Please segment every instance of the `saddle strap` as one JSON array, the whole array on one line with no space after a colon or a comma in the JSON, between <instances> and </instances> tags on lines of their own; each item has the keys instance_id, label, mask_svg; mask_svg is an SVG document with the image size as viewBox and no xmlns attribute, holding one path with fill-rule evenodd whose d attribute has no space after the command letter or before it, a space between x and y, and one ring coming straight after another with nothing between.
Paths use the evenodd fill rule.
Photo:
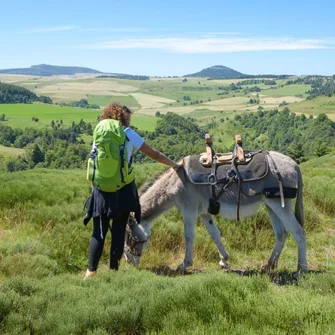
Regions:
<instances>
[{"instance_id":1,"label":"saddle strap","mask_svg":"<svg viewBox=\"0 0 335 335\"><path fill-rule=\"evenodd\" d=\"M278 182L279 190L280 191L281 207L283 208L285 207L285 203L284 194L283 188L281 175L279 171L273 158L268 151L265 151L265 152L271 160L273 164L274 173L276 178Z\"/></svg>"}]
</instances>

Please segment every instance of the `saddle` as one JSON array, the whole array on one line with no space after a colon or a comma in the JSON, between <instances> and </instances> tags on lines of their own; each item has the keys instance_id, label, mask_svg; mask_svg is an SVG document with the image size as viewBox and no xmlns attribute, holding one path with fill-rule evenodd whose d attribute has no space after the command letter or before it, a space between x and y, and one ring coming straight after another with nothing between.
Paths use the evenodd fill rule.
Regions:
<instances>
[{"instance_id":1,"label":"saddle","mask_svg":"<svg viewBox=\"0 0 335 335\"><path fill-rule=\"evenodd\" d=\"M258 180L263 178L267 175L269 167L268 161L265 152L245 152L245 161L241 162L237 161L235 166L233 162L233 153L228 153L222 154L218 157L224 157L225 159L216 164L214 175L216 180L216 184L221 184L225 182L233 170L241 179L241 181L248 182ZM202 161L204 154L196 155L190 156L188 165L186 168L188 177L193 184L212 184L211 177L213 177L213 165L205 163Z\"/></svg>"},{"instance_id":2,"label":"saddle","mask_svg":"<svg viewBox=\"0 0 335 335\"><path fill-rule=\"evenodd\" d=\"M246 159L242 146L242 140L240 135L235 135L235 150L231 153L223 153L215 154L212 147L212 143L210 135L206 133L205 137L206 147L206 152L200 155L200 161L203 166L212 166L214 157L216 161L216 165L231 164L234 158L237 157L237 164L241 164L249 162L250 160Z\"/></svg>"},{"instance_id":3,"label":"saddle","mask_svg":"<svg viewBox=\"0 0 335 335\"><path fill-rule=\"evenodd\" d=\"M232 153L216 154L212 147L212 142L208 133L205 137L206 143L206 152L200 155L190 156L185 170L191 182L195 184L204 184L211 185L212 196L209 200L208 212L214 215L218 214L220 209L220 204L218 200L229 187L232 183L237 183L238 194L237 195L237 219L239 222L239 213L240 201L241 183L245 182L249 182L265 178L269 170L269 165L267 157L268 152L259 151L257 152L245 152L242 148L242 140L240 135L235 136L235 147Z\"/></svg>"},{"instance_id":4,"label":"saddle","mask_svg":"<svg viewBox=\"0 0 335 335\"><path fill-rule=\"evenodd\" d=\"M233 153L217 153L216 156L216 165L231 164L233 160L234 156ZM205 152L201 154L199 160L202 165L206 167L210 167L212 164L211 159L209 162L207 152ZM237 160L237 164L248 164L246 163L250 162L251 158L249 157L243 156L246 158L245 159L241 161Z\"/></svg>"},{"instance_id":5,"label":"saddle","mask_svg":"<svg viewBox=\"0 0 335 335\"><path fill-rule=\"evenodd\" d=\"M269 166L266 153L260 151L258 152L245 152L242 148L242 143L241 136L237 135L235 138L236 143L234 151L231 153L222 153L216 154L213 149L211 140L209 134L206 134L206 152L199 155L191 156L187 168L187 173L191 182L197 184L212 184L210 185L225 183L231 175L237 176L242 181L252 181L264 178L267 175Z\"/></svg>"}]
</instances>

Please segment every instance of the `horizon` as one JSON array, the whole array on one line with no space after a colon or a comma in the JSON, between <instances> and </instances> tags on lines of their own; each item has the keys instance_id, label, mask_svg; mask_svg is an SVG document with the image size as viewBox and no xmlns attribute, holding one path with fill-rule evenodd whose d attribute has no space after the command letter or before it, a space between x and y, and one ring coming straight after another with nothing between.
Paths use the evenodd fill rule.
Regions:
<instances>
[{"instance_id":1,"label":"horizon","mask_svg":"<svg viewBox=\"0 0 335 335\"><path fill-rule=\"evenodd\" d=\"M333 24L335 20L335 4L329 0L322 0L317 3L307 4L300 1L282 1L280 6L263 1L245 2L225 4L216 0L207 6L199 1L185 1L181 3L173 0L168 3L157 3L151 0L146 1L146 5L135 3L131 5L118 1L113 2L101 1L94 4L86 2L60 0L56 3L48 4L38 0L32 5L20 0L15 3L6 3L2 5L3 13L15 13L15 15L4 15L0 23L0 36L4 42L0 47L0 69L25 68L39 64L51 64L57 66L74 66L91 68L106 73L120 73L155 77L178 76L195 73L215 65L222 65L248 75L268 74L315 75L335 75L335 42Z\"/></svg>"}]
</instances>

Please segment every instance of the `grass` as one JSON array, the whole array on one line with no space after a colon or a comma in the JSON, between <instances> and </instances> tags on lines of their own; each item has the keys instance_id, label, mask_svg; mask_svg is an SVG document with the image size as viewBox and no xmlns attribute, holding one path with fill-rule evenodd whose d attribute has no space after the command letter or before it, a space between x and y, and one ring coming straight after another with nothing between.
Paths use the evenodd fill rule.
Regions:
<instances>
[{"instance_id":1,"label":"grass","mask_svg":"<svg viewBox=\"0 0 335 335\"><path fill-rule=\"evenodd\" d=\"M314 99L310 100L306 100L289 106L290 110L295 113L309 115L317 115L321 113L325 113L326 114L333 120L335 120L335 96L331 97L318 97Z\"/></svg>"},{"instance_id":2,"label":"grass","mask_svg":"<svg viewBox=\"0 0 335 335\"><path fill-rule=\"evenodd\" d=\"M72 334L143 334L147 333L158 334L262 334L266 333L287 334L305 333L318 334L330 334L334 326L333 312L335 307L333 278L326 275L310 276L304 280L301 286L290 286L279 288L271 283L269 279L261 276L245 277L214 272L189 276L170 277L158 276L149 272L132 269L115 273L103 273L98 277L86 282L73 276L63 275L48 277L40 281L27 277L19 277L4 282L0 292L2 302L0 312L3 317L2 328L5 333Z\"/></svg>"},{"instance_id":3,"label":"grass","mask_svg":"<svg viewBox=\"0 0 335 335\"><path fill-rule=\"evenodd\" d=\"M15 148L11 147L7 147L0 145L0 155L2 155L4 157L8 157L21 155L25 153L25 149Z\"/></svg>"},{"instance_id":4,"label":"grass","mask_svg":"<svg viewBox=\"0 0 335 335\"><path fill-rule=\"evenodd\" d=\"M72 121L79 122L81 118L86 122L96 123L97 117L101 112L97 110L68 107L63 107L54 105L40 104L0 104L0 114L5 113L7 121L4 123L12 127L24 128L29 126L32 127L41 127L50 126L52 120L63 120L63 124L68 127L72 125ZM33 122L32 117L39 118L38 122Z\"/></svg>"},{"instance_id":5,"label":"grass","mask_svg":"<svg viewBox=\"0 0 335 335\"><path fill-rule=\"evenodd\" d=\"M306 91L308 91L309 90L311 86L310 85L300 84L295 84L291 85L285 86L284 87L276 89L262 89L261 94L262 94L275 97L289 96L302 95L305 99L307 96Z\"/></svg>"},{"instance_id":6,"label":"grass","mask_svg":"<svg viewBox=\"0 0 335 335\"><path fill-rule=\"evenodd\" d=\"M179 82L173 81L154 81L144 82L140 89L141 92L144 93L158 96L174 100L181 100L181 106L184 101L184 96L189 96L192 101L199 100L208 101L208 99L214 100L221 98L217 94L223 91L218 90L217 83L210 81L203 80L199 80L201 84L198 84L198 81L194 81L182 82L182 79L179 79Z\"/></svg>"},{"instance_id":7,"label":"grass","mask_svg":"<svg viewBox=\"0 0 335 335\"><path fill-rule=\"evenodd\" d=\"M139 108L140 106L136 99L132 96L128 95L118 96L106 96L94 95L90 95L89 94L88 99L89 104L95 104L101 106L105 106L109 104L110 103L116 102L126 106L130 108Z\"/></svg>"},{"instance_id":8,"label":"grass","mask_svg":"<svg viewBox=\"0 0 335 335\"><path fill-rule=\"evenodd\" d=\"M189 78L183 83L184 78L154 78L144 81L112 79L104 78L93 78L63 77L59 76L54 78L41 78L34 80L28 77L26 81L21 79L17 83L32 90L38 94L48 95L56 101L72 101L87 98L90 103L103 106L113 101L117 101L128 106L138 113L136 115L154 116L157 111L164 114L170 111L181 115L185 114L196 117L202 123L204 118L198 110L210 109L215 113L222 110L230 113L236 110L240 112L253 112L260 106L248 104L248 100L256 95L251 93L247 96L242 92L230 92L225 95L220 95L223 91L219 90L219 86L225 86L240 80L207 80L203 78ZM294 96L300 94L305 98L310 85L295 84L276 89L269 89L268 86L261 84L262 90L260 94L262 107L266 110L276 108L284 100L289 103L289 106L293 112L309 114L327 113L335 121L334 104L333 98L318 98L311 101L293 102L300 99ZM52 119L63 119L67 125L73 121L79 121L81 117L86 122L95 122L97 113L86 110L65 109L63 114L56 111L38 109L34 107L32 111L25 110L17 115L13 114L14 119L9 121L21 127L26 125L39 126L49 125ZM139 120L138 124L144 126L143 130L153 130L152 120ZM228 98L244 99L245 101L232 104ZM40 122L34 125L31 116L40 117ZM286 80L277 80L278 85L285 84ZM194 102L198 100L198 104L190 105L190 101ZM183 100L186 95L191 100ZM0 107L1 114L4 107ZM184 103L189 104L184 107Z\"/></svg>"},{"instance_id":9,"label":"grass","mask_svg":"<svg viewBox=\"0 0 335 335\"><path fill-rule=\"evenodd\" d=\"M299 280L293 277L297 259L296 243L289 237L277 270L268 275L261 274L261 267L270 255L274 240L272 229L263 207L256 217L239 223L216 219L227 249L231 255L231 272L219 270L217 251L201 223L197 224L194 254L194 265L186 275L182 275L174 269L183 260L184 246L182 217L175 208L155 220L148 250L143 255L141 265L136 269L122 261L120 272L110 272L107 267L110 236L108 236L97 276L88 281L81 280L87 264L87 250L92 228L90 223L86 228L82 223L84 202L89 193L89 186L83 170L33 170L8 174L0 173L1 192L0 199L0 328L4 334L22 334L26 333L49 334L108 334L112 333L129 334L242 334L331 334L335 326L334 316L335 308L335 226L334 222L335 196L333 191L335 176L333 171L335 154L302 164L305 185L305 210L308 247L308 258L312 272ZM166 168L160 164L135 165L138 186Z\"/></svg>"},{"instance_id":10,"label":"grass","mask_svg":"<svg viewBox=\"0 0 335 335\"><path fill-rule=\"evenodd\" d=\"M63 120L63 124L67 127L71 126L73 120L77 123L82 119L86 122L90 123L94 126L97 122L97 118L101 111L99 110L86 109L69 107L63 107L55 105L39 104L0 104L0 114L5 114L7 120L5 124L15 128L35 127L40 128L47 126L50 126L52 120ZM132 120L132 124L141 130L154 131L157 122L157 118L153 116L139 115L133 115ZM33 122L32 117L39 118L38 122Z\"/></svg>"}]
</instances>

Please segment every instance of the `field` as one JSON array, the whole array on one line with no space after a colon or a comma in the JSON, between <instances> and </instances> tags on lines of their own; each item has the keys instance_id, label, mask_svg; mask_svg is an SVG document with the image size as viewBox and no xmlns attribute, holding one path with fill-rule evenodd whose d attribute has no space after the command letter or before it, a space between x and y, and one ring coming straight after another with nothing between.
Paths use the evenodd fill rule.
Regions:
<instances>
[{"instance_id":1,"label":"field","mask_svg":"<svg viewBox=\"0 0 335 335\"><path fill-rule=\"evenodd\" d=\"M292 84L294 85L285 86L281 88L277 89L267 89L263 91L262 90L262 94L269 96L278 97L301 95L305 98L307 97L306 91L310 90L310 85L296 84Z\"/></svg>"},{"instance_id":2,"label":"field","mask_svg":"<svg viewBox=\"0 0 335 335\"><path fill-rule=\"evenodd\" d=\"M256 218L237 223L216 219L227 249L231 256L230 271L221 270L218 265L218 253L202 224L197 224L193 267L184 275L174 269L183 261L184 243L182 219L180 214L175 208L155 220L148 250L143 255L141 264L137 269L122 261L120 272L110 272L108 268L109 235L97 275L89 281L82 280L87 264L87 250L92 227L90 222L86 228L82 223L84 202L89 193L84 171L76 170L34 170L0 175L2 190L0 195L0 328L3 334L108 334L113 333L134 334L332 334L335 327L334 315L335 309L335 198L333 190L335 186L334 162L335 156L333 154L302 164L305 187L305 225L308 247L308 260L311 272L303 277L294 278L297 259L297 247L290 235L279 263L279 268L268 275L262 273L261 269L272 249L274 240L272 230L265 210L261 209ZM158 164L135 166L138 186L165 168Z\"/></svg>"},{"instance_id":3,"label":"field","mask_svg":"<svg viewBox=\"0 0 335 335\"><path fill-rule=\"evenodd\" d=\"M162 114L172 112L182 115L194 116L201 121L206 117L201 111L211 110L216 114L221 111L225 113L254 111L261 106L266 110L278 108L281 103L285 101L293 112L317 115L324 112L332 118L335 111L333 98L318 98L311 101L305 100L307 91L311 85L296 84L285 86L286 80L276 80L278 88L271 88L264 84L257 85L261 90L259 94L259 104L248 102L256 97L256 93L252 92L245 94L241 92L230 91L226 95L221 88L240 80L207 80L203 78L190 78L186 81L182 78L152 78L146 81L97 78L90 76L61 76L45 78L41 77L17 76L1 75L0 80L17 84L27 88L40 95L48 95L56 102L68 102L78 100L83 98L88 99L89 103L104 106L110 102L117 101L130 107L137 114L154 116L158 111ZM87 112L83 111L82 117L86 122ZM69 110L69 117L77 113ZM243 90L248 86L242 85ZM248 85L249 88L256 85Z\"/></svg>"},{"instance_id":4,"label":"field","mask_svg":"<svg viewBox=\"0 0 335 335\"><path fill-rule=\"evenodd\" d=\"M97 122L97 118L101 111L97 110L68 107L63 107L55 105L35 104L0 104L0 114L5 114L8 121L5 121L5 124L15 128L35 127L42 128L40 127L50 126L52 120L63 120L63 124L68 127L72 125L72 120L78 123L82 118L85 122L90 123L94 126ZM156 116L135 115L132 116L132 124L141 130L154 131L157 120ZM33 121L32 117L39 118L38 122Z\"/></svg>"},{"instance_id":5,"label":"field","mask_svg":"<svg viewBox=\"0 0 335 335\"><path fill-rule=\"evenodd\" d=\"M295 113L309 115L313 115L315 116L321 113L323 113L327 114L330 119L335 120L335 97L318 97L312 100L306 100L299 103L290 105L290 107L291 111Z\"/></svg>"},{"instance_id":6,"label":"field","mask_svg":"<svg viewBox=\"0 0 335 335\"><path fill-rule=\"evenodd\" d=\"M138 109L140 106L136 99L133 97L125 94L121 95L121 93L117 93L119 94L114 96L93 95L89 95L87 99L89 104L95 104L101 106L105 106L109 104L110 103L116 102L126 106L132 109Z\"/></svg>"},{"instance_id":7,"label":"field","mask_svg":"<svg viewBox=\"0 0 335 335\"><path fill-rule=\"evenodd\" d=\"M16 148L7 147L0 145L0 155L4 157L11 156L16 156L21 155L25 153L25 151L24 149Z\"/></svg>"}]
</instances>

